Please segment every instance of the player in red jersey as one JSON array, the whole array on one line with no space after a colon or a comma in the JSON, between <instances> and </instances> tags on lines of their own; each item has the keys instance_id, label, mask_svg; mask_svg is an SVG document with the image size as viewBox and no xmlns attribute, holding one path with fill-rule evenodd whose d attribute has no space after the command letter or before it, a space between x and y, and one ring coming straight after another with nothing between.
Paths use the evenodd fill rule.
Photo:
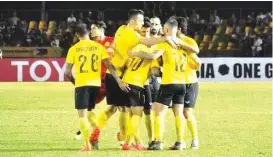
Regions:
<instances>
[{"instance_id":1,"label":"player in red jersey","mask_svg":"<svg viewBox=\"0 0 273 157\"><path fill-rule=\"evenodd\" d=\"M95 21L91 26L91 31L90 35L91 39L99 43L104 46L107 50L108 53L109 55L111 59L113 55L114 37L105 36L105 34L106 24L102 21ZM101 70L101 77L102 81L99 93L96 100L96 104L98 104L104 99L106 95L106 91L104 81L107 68L105 64L104 66L104 63L102 63ZM93 123L95 129L93 130L93 134L97 134L94 136L99 136L100 132L99 133L99 129L96 129L97 124L96 123L96 118L95 114L92 114L90 119L92 119L91 125ZM77 140L81 138L81 133L82 132L78 131L75 136L75 140L76 138ZM110 108L109 111L114 114L117 110L117 108Z\"/></svg>"}]
</instances>

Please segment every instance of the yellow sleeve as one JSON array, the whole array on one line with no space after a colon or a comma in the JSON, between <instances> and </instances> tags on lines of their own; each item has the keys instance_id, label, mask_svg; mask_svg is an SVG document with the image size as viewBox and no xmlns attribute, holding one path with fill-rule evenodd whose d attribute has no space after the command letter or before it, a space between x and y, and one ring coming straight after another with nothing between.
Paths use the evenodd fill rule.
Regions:
<instances>
[{"instance_id":1,"label":"yellow sleeve","mask_svg":"<svg viewBox=\"0 0 273 157\"><path fill-rule=\"evenodd\" d=\"M196 47L194 48L198 48L198 45L195 40L191 39L192 38L188 38L184 41L191 46Z\"/></svg>"},{"instance_id":2,"label":"yellow sleeve","mask_svg":"<svg viewBox=\"0 0 273 157\"><path fill-rule=\"evenodd\" d=\"M109 54L108 54L106 49L102 46L101 47L101 52L102 56L101 60L103 60L107 58L109 58Z\"/></svg>"},{"instance_id":3,"label":"yellow sleeve","mask_svg":"<svg viewBox=\"0 0 273 157\"><path fill-rule=\"evenodd\" d=\"M127 34L126 32L125 38L126 36L126 41L127 39L128 43L131 43L133 45L137 45L141 39L141 37L138 33L134 31L130 31L129 33L129 30Z\"/></svg>"},{"instance_id":4,"label":"yellow sleeve","mask_svg":"<svg viewBox=\"0 0 273 157\"><path fill-rule=\"evenodd\" d=\"M73 47L69 49L66 59L66 62L70 64L74 64L74 52L75 54Z\"/></svg>"}]
</instances>

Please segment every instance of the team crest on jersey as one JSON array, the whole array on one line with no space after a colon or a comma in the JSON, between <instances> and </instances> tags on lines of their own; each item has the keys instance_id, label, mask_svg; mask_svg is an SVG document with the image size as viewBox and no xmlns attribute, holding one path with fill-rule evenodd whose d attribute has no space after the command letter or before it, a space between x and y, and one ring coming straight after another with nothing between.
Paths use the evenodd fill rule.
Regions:
<instances>
[{"instance_id":1,"label":"team crest on jersey","mask_svg":"<svg viewBox=\"0 0 273 157\"><path fill-rule=\"evenodd\" d=\"M107 47L110 46L110 42L106 42L104 45Z\"/></svg>"}]
</instances>

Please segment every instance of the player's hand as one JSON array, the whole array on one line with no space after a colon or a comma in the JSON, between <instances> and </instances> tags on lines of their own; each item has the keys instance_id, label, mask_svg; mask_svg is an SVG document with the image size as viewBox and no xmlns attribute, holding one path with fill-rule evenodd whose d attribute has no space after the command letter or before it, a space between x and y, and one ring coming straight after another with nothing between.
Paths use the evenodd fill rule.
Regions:
<instances>
[{"instance_id":1,"label":"player's hand","mask_svg":"<svg viewBox=\"0 0 273 157\"><path fill-rule=\"evenodd\" d=\"M129 85L125 83L122 81L118 81L118 84L121 89L127 93L131 90L130 89Z\"/></svg>"},{"instance_id":2,"label":"player's hand","mask_svg":"<svg viewBox=\"0 0 273 157\"><path fill-rule=\"evenodd\" d=\"M173 39L172 37L166 36L166 40L173 48L177 49L177 45L178 45Z\"/></svg>"},{"instance_id":3,"label":"player's hand","mask_svg":"<svg viewBox=\"0 0 273 157\"><path fill-rule=\"evenodd\" d=\"M132 51L129 51L128 56L131 57L135 57L136 55L136 53Z\"/></svg>"}]
</instances>

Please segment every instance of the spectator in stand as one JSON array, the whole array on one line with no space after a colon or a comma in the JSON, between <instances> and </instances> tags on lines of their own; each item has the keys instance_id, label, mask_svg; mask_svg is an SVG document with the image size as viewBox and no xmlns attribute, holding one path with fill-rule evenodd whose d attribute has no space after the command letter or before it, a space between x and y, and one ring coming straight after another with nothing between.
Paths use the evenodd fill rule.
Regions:
<instances>
[{"instance_id":1,"label":"spectator in stand","mask_svg":"<svg viewBox=\"0 0 273 157\"><path fill-rule=\"evenodd\" d=\"M117 28L115 24L112 20L108 20L107 22L106 35L109 36L113 36Z\"/></svg>"},{"instance_id":2,"label":"spectator in stand","mask_svg":"<svg viewBox=\"0 0 273 157\"><path fill-rule=\"evenodd\" d=\"M5 28L5 24L6 23L2 22L0 24L0 46L3 46L4 44L4 38Z\"/></svg>"},{"instance_id":3,"label":"spectator in stand","mask_svg":"<svg viewBox=\"0 0 273 157\"><path fill-rule=\"evenodd\" d=\"M97 17L98 21L104 21L104 16L102 11L99 11Z\"/></svg>"},{"instance_id":4,"label":"spectator in stand","mask_svg":"<svg viewBox=\"0 0 273 157\"><path fill-rule=\"evenodd\" d=\"M22 45L22 43L23 45L25 40L26 36L25 38L25 33L23 29L22 24L19 20L18 23L18 24L15 29L14 33L11 34L11 44L12 46L16 46L18 47Z\"/></svg>"},{"instance_id":5,"label":"spectator in stand","mask_svg":"<svg viewBox=\"0 0 273 157\"><path fill-rule=\"evenodd\" d=\"M94 21L92 18L92 12L90 11L89 10L88 15L86 18L85 23L86 23L88 28L90 28L92 24Z\"/></svg>"},{"instance_id":6,"label":"spectator in stand","mask_svg":"<svg viewBox=\"0 0 273 157\"><path fill-rule=\"evenodd\" d=\"M234 29L235 25L236 27L237 21L235 14L233 13L231 17L227 20L227 24L229 27L233 27Z\"/></svg>"},{"instance_id":7,"label":"spectator in stand","mask_svg":"<svg viewBox=\"0 0 273 157\"><path fill-rule=\"evenodd\" d=\"M67 19L67 24L68 26L71 25L75 24L77 21L75 17L74 16L73 11Z\"/></svg>"},{"instance_id":8,"label":"spectator in stand","mask_svg":"<svg viewBox=\"0 0 273 157\"><path fill-rule=\"evenodd\" d=\"M264 44L263 48L264 46L264 56L271 56L272 58L272 34L267 35L265 37Z\"/></svg>"},{"instance_id":9,"label":"spectator in stand","mask_svg":"<svg viewBox=\"0 0 273 157\"><path fill-rule=\"evenodd\" d=\"M4 38L4 45L10 45L10 41L12 32L11 27L7 27L9 26L5 27Z\"/></svg>"},{"instance_id":10,"label":"spectator in stand","mask_svg":"<svg viewBox=\"0 0 273 157\"><path fill-rule=\"evenodd\" d=\"M262 52L262 47L263 41L260 36L261 35L257 34L254 36L254 43L252 47L251 46L252 52L252 56L255 57L260 56L261 50Z\"/></svg>"},{"instance_id":11,"label":"spectator in stand","mask_svg":"<svg viewBox=\"0 0 273 157\"><path fill-rule=\"evenodd\" d=\"M52 48L53 47L57 47L58 49L60 41L58 40L57 36L54 35L52 40L51 43Z\"/></svg>"},{"instance_id":12,"label":"spectator in stand","mask_svg":"<svg viewBox=\"0 0 273 157\"><path fill-rule=\"evenodd\" d=\"M31 46L39 46L41 42L41 35L40 31L36 28L32 28L34 29L31 29L29 33L28 32L29 40L28 38L30 45Z\"/></svg>"},{"instance_id":13,"label":"spectator in stand","mask_svg":"<svg viewBox=\"0 0 273 157\"><path fill-rule=\"evenodd\" d=\"M183 17L184 17L188 20L186 21L190 21L190 17L188 15L186 10L183 10Z\"/></svg>"},{"instance_id":14,"label":"spectator in stand","mask_svg":"<svg viewBox=\"0 0 273 157\"><path fill-rule=\"evenodd\" d=\"M81 21L83 22L85 19L82 12L80 12L79 15L79 17L77 18L78 24L80 20Z\"/></svg>"},{"instance_id":15,"label":"spectator in stand","mask_svg":"<svg viewBox=\"0 0 273 157\"><path fill-rule=\"evenodd\" d=\"M261 25L263 20L266 16L261 12L257 15L256 20L256 25Z\"/></svg>"},{"instance_id":16,"label":"spectator in stand","mask_svg":"<svg viewBox=\"0 0 273 157\"><path fill-rule=\"evenodd\" d=\"M66 57L67 54L69 49L71 46L73 42L74 34L72 33L72 29L70 28L68 28L62 38L60 42L60 47L63 48L62 55L62 57Z\"/></svg>"},{"instance_id":17,"label":"spectator in stand","mask_svg":"<svg viewBox=\"0 0 273 157\"><path fill-rule=\"evenodd\" d=\"M16 26L19 20L21 20L17 17L17 13L15 12L13 12L13 16L9 18L9 22L13 25Z\"/></svg>"},{"instance_id":18,"label":"spectator in stand","mask_svg":"<svg viewBox=\"0 0 273 157\"><path fill-rule=\"evenodd\" d=\"M210 14L210 22L209 23L213 25L219 25L220 23L220 18L217 14L217 10L214 10L214 12Z\"/></svg>"},{"instance_id":19,"label":"spectator in stand","mask_svg":"<svg viewBox=\"0 0 273 157\"><path fill-rule=\"evenodd\" d=\"M193 24L195 24L199 23L199 14L197 14L195 10L192 10L192 14L191 14L189 22Z\"/></svg>"},{"instance_id":20,"label":"spectator in stand","mask_svg":"<svg viewBox=\"0 0 273 157\"><path fill-rule=\"evenodd\" d=\"M47 29L43 29L41 33L41 39L40 46L45 47L50 46L50 44L46 30Z\"/></svg>"}]
</instances>

